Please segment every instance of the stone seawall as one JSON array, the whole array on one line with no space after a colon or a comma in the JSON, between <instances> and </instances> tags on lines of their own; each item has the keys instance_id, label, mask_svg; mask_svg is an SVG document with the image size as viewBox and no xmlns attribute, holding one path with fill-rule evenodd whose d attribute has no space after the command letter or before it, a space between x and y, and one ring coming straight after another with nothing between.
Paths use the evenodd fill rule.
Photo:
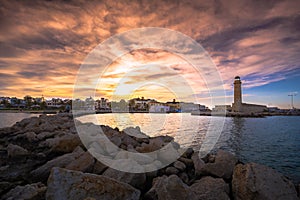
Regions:
<instances>
[{"instance_id":1,"label":"stone seawall","mask_svg":"<svg viewBox=\"0 0 300 200\"><path fill-rule=\"evenodd\" d=\"M155 151L171 143L174 148L178 150L178 160L156 171L143 173L131 173L115 170L105 165L93 157L81 142L76 130L72 115L66 114L60 114L51 116L43 115L22 120L11 127L0 129L0 199L54 199L168 199L186 199L190 200L197 199L263 199L298 199L297 192L300 186L295 187L293 183L275 170L265 166L254 163L241 164L234 155L221 149L215 154L208 155L204 158L199 158L198 153L190 149L181 152L178 144L169 136L149 137L138 138L133 135L129 135L122 131L105 126L100 126L108 139L120 148L132 152L138 152L142 153ZM159 159L143 157L128 157L120 162L124 165L134 162L142 167L145 163L163 167L163 161L172 155L167 155ZM100 148L104 154L109 152L116 160L119 155L112 149L108 149L105 145ZM91 124L82 124L89 128L97 125ZM139 128L132 128L132 132L139 132Z\"/></svg>"}]
</instances>

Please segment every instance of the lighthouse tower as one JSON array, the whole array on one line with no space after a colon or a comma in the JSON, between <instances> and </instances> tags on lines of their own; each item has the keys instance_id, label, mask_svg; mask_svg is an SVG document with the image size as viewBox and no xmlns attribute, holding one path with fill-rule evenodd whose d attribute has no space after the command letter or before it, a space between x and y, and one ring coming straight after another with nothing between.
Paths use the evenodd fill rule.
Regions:
<instances>
[{"instance_id":1,"label":"lighthouse tower","mask_svg":"<svg viewBox=\"0 0 300 200\"><path fill-rule=\"evenodd\" d=\"M239 76L236 76L234 82L234 102L232 108L234 112L240 112L242 107L242 94L241 85L242 83Z\"/></svg>"}]
</instances>

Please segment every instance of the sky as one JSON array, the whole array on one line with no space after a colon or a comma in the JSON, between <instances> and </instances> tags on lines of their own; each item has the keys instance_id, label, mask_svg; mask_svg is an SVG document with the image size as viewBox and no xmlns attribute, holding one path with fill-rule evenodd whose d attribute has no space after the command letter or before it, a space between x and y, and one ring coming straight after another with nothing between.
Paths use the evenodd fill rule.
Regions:
<instances>
[{"instance_id":1,"label":"sky","mask_svg":"<svg viewBox=\"0 0 300 200\"><path fill-rule=\"evenodd\" d=\"M190 0L182 1L171 0L167 1L159 0L148 1L144 0L101 1L26 1L2 0L0 4L0 96L16 96L21 98L27 94L38 97L42 95L47 98L55 97L72 98L74 86L81 66L85 61L90 52L103 42L114 36L137 28L154 27L166 28L184 34L199 43L204 49L216 67L225 90L227 104L232 102L233 79L237 75L241 77L243 85L243 101L249 103L256 103L287 108L291 107L291 100L290 93L297 94L300 90L300 1L291 0L267 1L245 1L241 0L215 1ZM154 98L165 101L180 97L187 101L194 101L194 98L188 99L187 95L175 93L183 85L188 85L187 90L182 87L181 91L193 93L199 103L211 105L212 90L207 84L208 79L202 76L205 71L195 72L195 68L183 58L161 49L143 49L130 52L113 61L105 70L99 70L100 83L96 89L95 96L111 98L117 93L120 98L125 90L133 86L129 97L145 96L147 98ZM294 106L300 108L300 93L294 99ZM166 36L157 38L158 41L171 39ZM87 81L86 85L93 84Z\"/></svg>"}]
</instances>

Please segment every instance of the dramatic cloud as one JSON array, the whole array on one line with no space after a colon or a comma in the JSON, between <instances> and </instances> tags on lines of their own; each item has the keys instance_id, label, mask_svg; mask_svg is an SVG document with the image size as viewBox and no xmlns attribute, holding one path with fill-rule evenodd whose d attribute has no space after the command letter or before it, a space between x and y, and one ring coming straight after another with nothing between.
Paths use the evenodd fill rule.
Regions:
<instances>
[{"instance_id":1,"label":"dramatic cloud","mask_svg":"<svg viewBox=\"0 0 300 200\"><path fill-rule=\"evenodd\" d=\"M225 88L229 92L232 88L232 80L235 75L241 75L245 88L258 87L291 77L299 76L300 50L300 2L291 0L265 1L236 0L222 1L199 0L177 1L147 0L103 1L19 1L8 0L0 2L0 84L1 95L17 96L21 97L30 94L34 96L52 96L71 97L77 72L86 55L99 44L113 35L136 28L147 27L160 27L167 28L184 33L198 42L204 47L215 63L224 82ZM194 88L202 88L195 93L199 94L206 91L204 81L192 76L193 72L182 66L159 62L165 64L174 71L147 75L147 71L128 78L127 84L143 79L156 79L166 77L171 77L173 73L182 73ZM98 94L107 95L112 92L117 82L127 71L119 67L112 66L104 76L107 80L107 88L98 89ZM169 56L161 51L151 50L136 52L132 52L132 57L148 62L149 58L168 61ZM131 38L124 38L132 42Z\"/></svg>"}]
</instances>

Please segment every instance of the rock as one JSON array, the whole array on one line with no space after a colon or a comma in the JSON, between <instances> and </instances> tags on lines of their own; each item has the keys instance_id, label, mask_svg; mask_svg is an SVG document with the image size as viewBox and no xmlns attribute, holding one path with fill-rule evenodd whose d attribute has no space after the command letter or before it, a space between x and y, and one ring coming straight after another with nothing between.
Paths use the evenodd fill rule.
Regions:
<instances>
[{"instance_id":1,"label":"rock","mask_svg":"<svg viewBox=\"0 0 300 200\"><path fill-rule=\"evenodd\" d=\"M198 152L194 152L191 158L193 162L194 166L195 172L196 175L200 175L205 164L204 162L199 156Z\"/></svg>"},{"instance_id":2,"label":"rock","mask_svg":"<svg viewBox=\"0 0 300 200\"><path fill-rule=\"evenodd\" d=\"M128 158L133 160L135 161L141 165L152 164L150 163L154 162L154 158L151 157L147 155L140 153L128 153Z\"/></svg>"},{"instance_id":3,"label":"rock","mask_svg":"<svg viewBox=\"0 0 300 200\"><path fill-rule=\"evenodd\" d=\"M177 159L182 162L188 167L194 167L194 165L193 160L188 158L181 157Z\"/></svg>"},{"instance_id":4,"label":"rock","mask_svg":"<svg viewBox=\"0 0 300 200\"><path fill-rule=\"evenodd\" d=\"M84 173L80 172L57 168L53 168L49 177L48 182L48 188L46 194L47 200L58 200L65 199L63 200L84 199L109 199L113 200L120 199L125 199L138 200L140 196L140 191L125 183L122 183L114 179L109 178L105 176Z\"/></svg>"},{"instance_id":5,"label":"rock","mask_svg":"<svg viewBox=\"0 0 300 200\"><path fill-rule=\"evenodd\" d=\"M123 130L125 133L131 136L133 136L137 138L148 138L148 136L146 134L142 133L139 126L134 127L136 128L132 127L128 127Z\"/></svg>"},{"instance_id":6,"label":"rock","mask_svg":"<svg viewBox=\"0 0 300 200\"><path fill-rule=\"evenodd\" d=\"M191 156L192 156L194 152L193 148L187 148L183 154L182 153L182 157L187 158L191 158Z\"/></svg>"},{"instance_id":7,"label":"rock","mask_svg":"<svg viewBox=\"0 0 300 200\"><path fill-rule=\"evenodd\" d=\"M108 168L103 174L103 175L117 180L128 184L136 188L143 189L145 185L146 179L146 174L144 173L131 173L117 170L112 168ZM136 162L135 164L137 164Z\"/></svg>"},{"instance_id":8,"label":"rock","mask_svg":"<svg viewBox=\"0 0 300 200\"><path fill-rule=\"evenodd\" d=\"M122 143L122 141L120 137L118 136L112 136L114 137L110 138L110 141L114 144L119 147Z\"/></svg>"},{"instance_id":9,"label":"rock","mask_svg":"<svg viewBox=\"0 0 300 200\"><path fill-rule=\"evenodd\" d=\"M51 151L54 152L60 152L67 153L72 152L75 148L81 144L81 143L80 139L78 135L70 134L66 134L68 135L64 135L64 136L51 139L47 139L48 145L49 146L51 147Z\"/></svg>"},{"instance_id":10,"label":"rock","mask_svg":"<svg viewBox=\"0 0 300 200\"><path fill-rule=\"evenodd\" d=\"M201 179L196 181L195 183L190 186L190 188L196 195L198 199L209 199L224 200L228 200L230 199L228 195L229 193L229 185L225 183L223 179L219 178L215 178L208 176L202 178Z\"/></svg>"},{"instance_id":11,"label":"rock","mask_svg":"<svg viewBox=\"0 0 300 200\"><path fill-rule=\"evenodd\" d=\"M54 124L47 121L45 122L40 125L39 124L39 128L41 131L52 132L56 129L58 128L58 127L54 125Z\"/></svg>"},{"instance_id":12,"label":"rock","mask_svg":"<svg viewBox=\"0 0 300 200\"><path fill-rule=\"evenodd\" d=\"M187 174L184 172L182 172L178 174L178 176L183 182L187 184L189 182L189 178Z\"/></svg>"},{"instance_id":13,"label":"rock","mask_svg":"<svg viewBox=\"0 0 300 200\"><path fill-rule=\"evenodd\" d=\"M73 161L64 168L71 170L86 172L89 172L93 170L94 161L95 161L93 156L88 152L88 151L84 153L79 157L75 160Z\"/></svg>"},{"instance_id":14,"label":"rock","mask_svg":"<svg viewBox=\"0 0 300 200\"><path fill-rule=\"evenodd\" d=\"M138 142L134 139L128 135L123 133L121 136L122 142L122 144L127 145L125 146L132 145L133 147L137 147L139 144L139 142Z\"/></svg>"},{"instance_id":15,"label":"rock","mask_svg":"<svg viewBox=\"0 0 300 200\"><path fill-rule=\"evenodd\" d=\"M169 164L175 162L180 156L177 150L172 147L174 146L170 145L168 145L158 151L157 153L158 159L161 163L165 164Z\"/></svg>"},{"instance_id":16,"label":"rock","mask_svg":"<svg viewBox=\"0 0 300 200\"><path fill-rule=\"evenodd\" d=\"M245 165L239 164L235 167L233 177L232 183L232 187L233 195L235 199L243 199L247 200L254 199L258 200L285 199L297 199L297 193L294 186L291 181L290 181L282 175L276 171L269 167L254 163L250 163Z\"/></svg>"},{"instance_id":17,"label":"rock","mask_svg":"<svg viewBox=\"0 0 300 200\"><path fill-rule=\"evenodd\" d=\"M175 174L179 173L179 170L177 168L173 167L167 167L165 171L166 174L169 175Z\"/></svg>"},{"instance_id":18,"label":"rock","mask_svg":"<svg viewBox=\"0 0 300 200\"><path fill-rule=\"evenodd\" d=\"M14 184L9 182L3 181L4 182L0 182L0 196L2 196L2 194L8 191L15 186L14 185Z\"/></svg>"},{"instance_id":19,"label":"rock","mask_svg":"<svg viewBox=\"0 0 300 200\"><path fill-rule=\"evenodd\" d=\"M155 178L153 182L153 185L151 189L145 194L144 199L148 199L167 200L192 200L197 199L195 195L186 184L183 183L181 179L177 176L176 175L172 175L168 177L164 175L165 176Z\"/></svg>"},{"instance_id":20,"label":"rock","mask_svg":"<svg viewBox=\"0 0 300 200\"><path fill-rule=\"evenodd\" d=\"M39 180L43 182L46 181L49 175L52 168L55 167L61 167L61 168L65 167L69 164L76 160L79 156L81 156L84 152L81 147L77 147L72 153L65 154L61 156L49 161L43 165L32 171L31 171L30 175L32 180Z\"/></svg>"},{"instance_id":21,"label":"rock","mask_svg":"<svg viewBox=\"0 0 300 200\"><path fill-rule=\"evenodd\" d=\"M94 163L93 173L96 174L100 175L101 174L105 171L108 167L99 161L96 161L95 165Z\"/></svg>"},{"instance_id":22,"label":"rock","mask_svg":"<svg viewBox=\"0 0 300 200\"><path fill-rule=\"evenodd\" d=\"M186 168L186 166L183 162L179 161L175 161L173 164L174 167L181 171L184 171Z\"/></svg>"},{"instance_id":23,"label":"rock","mask_svg":"<svg viewBox=\"0 0 300 200\"><path fill-rule=\"evenodd\" d=\"M46 190L47 188L45 185L39 182L37 183L30 184L23 186L18 186L13 189L12 189L1 198L3 199L11 200L20 199L44 199Z\"/></svg>"},{"instance_id":24,"label":"rock","mask_svg":"<svg viewBox=\"0 0 300 200\"><path fill-rule=\"evenodd\" d=\"M9 157L15 157L22 156L26 156L30 154L28 151L29 150L24 149L24 148L17 145L9 144L7 147L8 158Z\"/></svg>"},{"instance_id":25,"label":"rock","mask_svg":"<svg viewBox=\"0 0 300 200\"><path fill-rule=\"evenodd\" d=\"M56 132L41 132L37 135L37 139L42 140L53 137L58 133Z\"/></svg>"},{"instance_id":26,"label":"rock","mask_svg":"<svg viewBox=\"0 0 300 200\"><path fill-rule=\"evenodd\" d=\"M228 180L231 179L233 172L234 167L238 160L237 159L232 153L223 150L219 150L216 155L215 158L215 162L213 163L206 163L202 169L200 170L200 174L205 175L211 175L216 177L223 178Z\"/></svg>"}]
</instances>

